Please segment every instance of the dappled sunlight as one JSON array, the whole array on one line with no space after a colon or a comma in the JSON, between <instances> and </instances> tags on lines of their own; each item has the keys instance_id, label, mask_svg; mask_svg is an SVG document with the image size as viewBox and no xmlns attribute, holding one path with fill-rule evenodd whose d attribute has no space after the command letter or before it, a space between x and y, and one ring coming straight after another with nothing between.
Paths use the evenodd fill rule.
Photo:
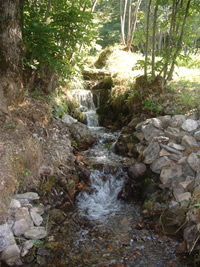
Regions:
<instances>
[{"instance_id":1,"label":"dappled sunlight","mask_svg":"<svg viewBox=\"0 0 200 267\"><path fill-rule=\"evenodd\" d=\"M115 49L107 61L107 69L113 74L117 73L118 78L126 80L127 79L132 79L128 81L130 82L138 76L142 74L142 71L140 70L133 70L137 62L137 61L142 59L142 55L140 54L129 52L124 51L119 49Z\"/></svg>"}]
</instances>

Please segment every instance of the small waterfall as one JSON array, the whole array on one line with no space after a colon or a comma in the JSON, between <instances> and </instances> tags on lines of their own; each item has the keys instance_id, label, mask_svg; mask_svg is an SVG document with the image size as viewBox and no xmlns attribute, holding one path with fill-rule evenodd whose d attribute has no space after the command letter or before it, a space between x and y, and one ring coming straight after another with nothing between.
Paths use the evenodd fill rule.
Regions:
<instances>
[{"instance_id":1,"label":"small waterfall","mask_svg":"<svg viewBox=\"0 0 200 267\"><path fill-rule=\"evenodd\" d=\"M96 113L96 108L93 99L93 93L89 90L79 89L75 89L77 90L73 90L72 93L73 96L80 105L80 109L86 116L87 121L87 125L90 127L98 127L99 125L98 121L98 117Z\"/></svg>"}]
</instances>

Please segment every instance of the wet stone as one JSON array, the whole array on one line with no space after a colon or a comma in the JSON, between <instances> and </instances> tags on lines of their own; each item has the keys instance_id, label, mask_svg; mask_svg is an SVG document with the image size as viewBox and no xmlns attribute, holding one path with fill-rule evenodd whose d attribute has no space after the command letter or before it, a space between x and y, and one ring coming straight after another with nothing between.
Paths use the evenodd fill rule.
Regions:
<instances>
[{"instance_id":1,"label":"wet stone","mask_svg":"<svg viewBox=\"0 0 200 267\"><path fill-rule=\"evenodd\" d=\"M145 173L147 169L145 165L146 164L144 164L140 162L137 162L135 163L131 166L130 166L128 170L128 174L131 179L136 179L142 177Z\"/></svg>"}]
</instances>

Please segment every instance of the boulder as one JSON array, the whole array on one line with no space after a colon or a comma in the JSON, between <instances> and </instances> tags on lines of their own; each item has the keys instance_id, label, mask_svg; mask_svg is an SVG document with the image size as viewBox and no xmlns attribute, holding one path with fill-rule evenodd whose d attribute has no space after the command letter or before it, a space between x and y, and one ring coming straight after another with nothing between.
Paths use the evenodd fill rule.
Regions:
<instances>
[{"instance_id":1,"label":"boulder","mask_svg":"<svg viewBox=\"0 0 200 267\"><path fill-rule=\"evenodd\" d=\"M198 132L195 132L194 136L199 143L200 141L200 131L196 131Z\"/></svg>"},{"instance_id":2,"label":"boulder","mask_svg":"<svg viewBox=\"0 0 200 267\"><path fill-rule=\"evenodd\" d=\"M35 226L31 227L24 233L25 238L30 239L42 239L46 237L47 236L47 232L44 227L33 227Z\"/></svg>"},{"instance_id":3,"label":"boulder","mask_svg":"<svg viewBox=\"0 0 200 267\"><path fill-rule=\"evenodd\" d=\"M92 146L96 141L96 136L94 132L90 130L87 126L81 123L77 122L72 124L68 127L72 137L77 143L79 148L84 150L88 149L88 147Z\"/></svg>"},{"instance_id":4,"label":"boulder","mask_svg":"<svg viewBox=\"0 0 200 267\"><path fill-rule=\"evenodd\" d=\"M34 225L39 226L42 224L43 220L42 216L35 211L35 209L31 209L30 211L30 215L34 223Z\"/></svg>"},{"instance_id":5,"label":"boulder","mask_svg":"<svg viewBox=\"0 0 200 267\"><path fill-rule=\"evenodd\" d=\"M196 140L193 136L184 135L182 139L182 145L185 146L198 146L198 144Z\"/></svg>"},{"instance_id":6,"label":"boulder","mask_svg":"<svg viewBox=\"0 0 200 267\"><path fill-rule=\"evenodd\" d=\"M22 263L20 257L20 250L16 243L11 245L10 245L4 250L2 254L2 258L6 263L7 265L11 266L22 265Z\"/></svg>"},{"instance_id":7,"label":"boulder","mask_svg":"<svg viewBox=\"0 0 200 267\"><path fill-rule=\"evenodd\" d=\"M28 229L29 227L28 223L24 220L26 219L21 219L17 221L16 220L13 227L13 231L15 236L20 236L24 234Z\"/></svg>"},{"instance_id":8,"label":"boulder","mask_svg":"<svg viewBox=\"0 0 200 267\"><path fill-rule=\"evenodd\" d=\"M168 158L167 156L162 156L164 157L161 157L155 160L150 166L151 170L155 173L159 174L160 173L162 168L165 166L167 166L173 164L173 161Z\"/></svg>"},{"instance_id":9,"label":"boulder","mask_svg":"<svg viewBox=\"0 0 200 267\"><path fill-rule=\"evenodd\" d=\"M173 180L177 180L177 178L181 177L183 174L183 169L181 165L178 165L174 164L170 166L166 166L162 168L160 176L160 179L164 187L170 187L171 184Z\"/></svg>"},{"instance_id":10,"label":"boulder","mask_svg":"<svg viewBox=\"0 0 200 267\"><path fill-rule=\"evenodd\" d=\"M38 200L40 198L38 194L34 192L29 192L22 194L18 194L14 195L14 196L13 198L18 200L23 199L25 199L29 201L36 200Z\"/></svg>"},{"instance_id":11,"label":"boulder","mask_svg":"<svg viewBox=\"0 0 200 267\"><path fill-rule=\"evenodd\" d=\"M156 118L152 118L152 122L153 126L159 129L162 129L162 121L160 119Z\"/></svg>"},{"instance_id":12,"label":"boulder","mask_svg":"<svg viewBox=\"0 0 200 267\"><path fill-rule=\"evenodd\" d=\"M183 115L174 115L171 120L170 123L171 127L181 127L181 126L185 121L185 116Z\"/></svg>"},{"instance_id":13,"label":"boulder","mask_svg":"<svg viewBox=\"0 0 200 267\"><path fill-rule=\"evenodd\" d=\"M108 77L105 77L99 81L98 82L92 89L111 89L113 86L113 80L111 76L106 76Z\"/></svg>"},{"instance_id":14,"label":"boulder","mask_svg":"<svg viewBox=\"0 0 200 267\"><path fill-rule=\"evenodd\" d=\"M188 119L186 120L185 121L182 125L183 126L181 126L184 131L191 132L197 129L198 128L198 124L196 120Z\"/></svg>"},{"instance_id":15,"label":"boulder","mask_svg":"<svg viewBox=\"0 0 200 267\"><path fill-rule=\"evenodd\" d=\"M185 193L181 193L176 195L176 199L178 202L189 201L191 197L191 193L189 192L183 192Z\"/></svg>"},{"instance_id":16,"label":"boulder","mask_svg":"<svg viewBox=\"0 0 200 267\"><path fill-rule=\"evenodd\" d=\"M195 153L191 153L188 157L187 161L188 163L195 172L200 172L200 159L199 154Z\"/></svg>"},{"instance_id":17,"label":"boulder","mask_svg":"<svg viewBox=\"0 0 200 267\"><path fill-rule=\"evenodd\" d=\"M158 143L156 142L155 142L151 144L144 150L143 154L145 157L144 163L146 164L150 164L154 162L153 161L157 159L158 158L159 158L160 151L160 147Z\"/></svg>"},{"instance_id":18,"label":"boulder","mask_svg":"<svg viewBox=\"0 0 200 267\"><path fill-rule=\"evenodd\" d=\"M186 180L182 182L179 183L179 186L183 188L185 192L190 191L192 191L194 189L195 183L195 178L190 176L187 176Z\"/></svg>"},{"instance_id":19,"label":"boulder","mask_svg":"<svg viewBox=\"0 0 200 267\"><path fill-rule=\"evenodd\" d=\"M33 226L33 222L30 216L29 211L27 207L23 207L19 209L18 209L15 214L15 220L16 222L22 220L23 218L27 225L29 226Z\"/></svg>"},{"instance_id":20,"label":"boulder","mask_svg":"<svg viewBox=\"0 0 200 267\"><path fill-rule=\"evenodd\" d=\"M147 142L150 142L154 137L158 136L163 135L163 132L155 127L154 128L153 124L149 124L145 126L143 126L142 130L144 134L144 137Z\"/></svg>"},{"instance_id":21,"label":"boulder","mask_svg":"<svg viewBox=\"0 0 200 267\"><path fill-rule=\"evenodd\" d=\"M128 174L131 179L136 179L137 181L137 179L142 177L145 173L147 169L145 165L146 164L144 164L141 162L137 162L135 163L129 167L128 172Z\"/></svg>"}]
</instances>

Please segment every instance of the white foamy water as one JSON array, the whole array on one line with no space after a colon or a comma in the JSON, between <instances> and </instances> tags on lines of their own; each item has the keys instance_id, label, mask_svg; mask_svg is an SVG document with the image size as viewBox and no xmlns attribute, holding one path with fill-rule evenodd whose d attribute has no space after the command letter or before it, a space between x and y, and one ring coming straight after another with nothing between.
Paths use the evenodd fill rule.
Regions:
<instances>
[{"instance_id":1,"label":"white foamy water","mask_svg":"<svg viewBox=\"0 0 200 267\"><path fill-rule=\"evenodd\" d=\"M93 93L89 90L79 89L75 89L77 90L73 90L72 93L73 97L76 99L80 106L80 108L85 115L86 115L87 125L90 127L98 127L99 125L98 120L98 116L96 113L96 108L93 99Z\"/></svg>"},{"instance_id":2,"label":"white foamy water","mask_svg":"<svg viewBox=\"0 0 200 267\"><path fill-rule=\"evenodd\" d=\"M97 170L93 170L90 177L91 183L91 188L87 191L80 193L77 199L77 204L79 211L81 215L86 217L91 220L97 220L102 221L106 220L107 216L111 216L117 214L115 213L121 209L120 201L116 199L120 191L123 184L123 179L116 179L115 175L108 174L106 175L102 172Z\"/></svg>"}]
</instances>

